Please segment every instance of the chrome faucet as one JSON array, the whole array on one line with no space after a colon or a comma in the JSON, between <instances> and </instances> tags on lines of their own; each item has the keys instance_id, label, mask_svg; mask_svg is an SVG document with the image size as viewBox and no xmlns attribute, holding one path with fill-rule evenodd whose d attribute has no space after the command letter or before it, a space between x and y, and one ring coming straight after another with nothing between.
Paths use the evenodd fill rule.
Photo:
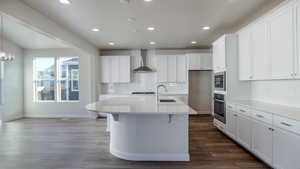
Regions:
<instances>
[{"instance_id":1,"label":"chrome faucet","mask_svg":"<svg viewBox=\"0 0 300 169\"><path fill-rule=\"evenodd\" d=\"M166 86L162 84L158 85L157 84L156 90L157 88L156 94L156 98L158 104L159 102L159 88L162 87L166 90L164 91L167 92L168 91Z\"/></svg>"}]
</instances>

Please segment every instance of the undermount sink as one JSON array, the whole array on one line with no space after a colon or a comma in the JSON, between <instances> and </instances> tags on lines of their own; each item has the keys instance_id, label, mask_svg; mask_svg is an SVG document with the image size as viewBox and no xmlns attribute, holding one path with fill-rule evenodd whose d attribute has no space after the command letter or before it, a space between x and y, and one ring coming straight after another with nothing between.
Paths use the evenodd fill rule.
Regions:
<instances>
[{"instance_id":1,"label":"undermount sink","mask_svg":"<svg viewBox=\"0 0 300 169\"><path fill-rule=\"evenodd\" d=\"M161 102L169 103L176 102L176 100L172 99L160 99L160 103Z\"/></svg>"}]
</instances>

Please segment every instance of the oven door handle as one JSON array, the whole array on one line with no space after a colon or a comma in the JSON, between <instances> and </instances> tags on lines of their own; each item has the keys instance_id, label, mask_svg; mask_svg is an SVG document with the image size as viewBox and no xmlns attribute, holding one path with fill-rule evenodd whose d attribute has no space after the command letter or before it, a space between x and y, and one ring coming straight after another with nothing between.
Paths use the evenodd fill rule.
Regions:
<instances>
[{"instance_id":1,"label":"oven door handle","mask_svg":"<svg viewBox=\"0 0 300 169\"><path fill-rule=\"evenodd\" d=\"M225 103L225 101L217 99L213 99L218 102Z\"/></svg>"}]
</instances>

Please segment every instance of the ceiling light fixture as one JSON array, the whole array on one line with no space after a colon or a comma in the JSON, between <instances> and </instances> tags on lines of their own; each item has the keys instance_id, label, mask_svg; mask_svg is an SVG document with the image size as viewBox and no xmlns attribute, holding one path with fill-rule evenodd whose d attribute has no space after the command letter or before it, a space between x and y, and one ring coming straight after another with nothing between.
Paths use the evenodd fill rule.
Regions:
<instances>
[{"instance_id":1,"label":"ceiling light fixture","mask_svg":"<svg viewBox=\"0 0 300 169\"><path fill-rule=\"evenodd\" d=\"M156 30L155 29L154 27L148 27L147 30L152 31Z\"/></svg>"},{"instance_id":2,"label":"ceiling light fixture","mask_svg":"<svg viewBox=\"0 0 300 169\"><path fill-rule=\"evenodd\" d=\"M209 26L205 26L201 29L205 30L209 30L211 28Z\"/></svg>"},{"instance_id":3,"label":"ceiling light fixture","mask_svg":"<svg viewBox=\"0 0 300 169\"><path fill-rule=\"evenodd\" d=\"M109 45L114 46L116 44L113 42L109 42Z\"/></svg>"},{"instance_id":4,"label":"ceiling light fixture","mask_svg":"<svg viewBox=\"0 0 300 169\"><path fill-rule=\"evenodd\" d=\"M66 4L71 4L71 1L69 0L58 0L61 2L59 3Z\"/></svg>"},{"instance_id":5,"label":"ceiling light fixture","mask_svg":"<svg viewBox=\"0 0 300 169\"><path fill-rule=\"evenodd\" d=\"M101 30L97 28L93 28L92 31L95 32L97 32Z\"/></svg>"},{"instance_id":6,"label":"ceiling light fixture","mask_svg":"<svg viewBox=\"0 0 300 169\"><path fill-rule=\"evenodd\" d=\"M146 2L151 2L153 0L143 0Z\"/></svg>"},{"instance_id":7,"label":"ceiling light fixture","mask_svg":"<svg viewBox=\"0 0 300 169\"><path fill-rule=\"evenodd\" d=\"M153 41L152 42L151 40L150 45L155 45L157 43Z\"/></svg>"},{"instance_id":8,"label":"ceiling light fixture","mask_svg":"<svg viewBox=\"0 0 300 169\"><path fill-rule=\"evenodd\" d=\"M197 41L191 41L191 44L197 44Z\"/></svg>"}]
</instances>

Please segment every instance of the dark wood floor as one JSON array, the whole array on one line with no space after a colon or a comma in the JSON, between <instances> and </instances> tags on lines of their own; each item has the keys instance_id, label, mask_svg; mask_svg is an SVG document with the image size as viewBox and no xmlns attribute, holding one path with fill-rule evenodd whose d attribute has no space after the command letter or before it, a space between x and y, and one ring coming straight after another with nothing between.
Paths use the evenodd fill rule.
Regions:
<instances>
[{"instance_id":1,"label":"dark wood floor","mask_svg":"<svg viewBox=\"0 0 300 169\"><path fill-rule=\"evenodd\" d=\"M109 153L109 135L105 131L106 123L104 119L97 120L77 119L68 120L54 119L27 119L11 122L0 129L0 169L120 169L215 169L262 169L267 167L218 131L213 127L211 117L203 116L195 116L190 119L190 146L191 162L133 162L121 160L116 158Z\"/></svg>"}]
</instances>

